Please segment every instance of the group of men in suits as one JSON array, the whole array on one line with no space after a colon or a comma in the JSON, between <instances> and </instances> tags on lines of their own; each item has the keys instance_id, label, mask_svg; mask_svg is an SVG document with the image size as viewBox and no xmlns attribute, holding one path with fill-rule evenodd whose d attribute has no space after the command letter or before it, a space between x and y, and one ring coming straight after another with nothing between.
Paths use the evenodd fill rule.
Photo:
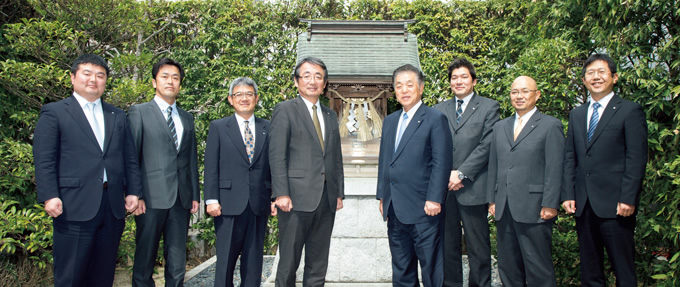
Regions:
<instances>
[{"instance_id":1,"label":"group of men in suits","mask_svg":"<svg viewBox=\"0 0 680 287\"><path fill-rule=\"evenodd\" d=\"M647 153L647 125L641 105L622 99L612 91L618 79L615 62L605 54L595 54L586 61L581 74L592 100L570 112L566 142L561 121L537 111L536 104L542 94L534 78L519 76L512 84L509 97L516 114L499 122L499 103L474 92L477 81L475 67L466 59L454 59L447 72L454 97L432 108L423 105L424 75L418 68L407 64L393 71L395 96L404 109L385 117L380 149L377 194L380 212L387 223L395 286L417 286L419 262L425 286L462 286L461 242L464 237L470 262L470 286L490 286L490 246L487 212L496 217L498 234L498 259L501 278L505 286L556 286L551 254L552 226L560 204L569 213L575 213L581 253L581 281L584 286L604 286L604 248L608 252L619 286L636 286L633 235ZM125 223L125 212L134 213L137 226L133 286L154 286L152 275L160 239L164 237L165 286L182 286L185 272L187 234L190 215L198 210L199 194L197 148L193 116L175 104L185 75L181 64L164 58L152 68L153 100L131 107L127 114L101 100L110 69L100 56L85 54L74 61L71 73L73 96L44 106L34 132L34 153L38 198L53 221L55 286L110 286L113 281L118 246ZM263 246L268 215L279 215L279 261L276 286L293 286L304 248L305 256L303 286L323 286L328 265L330 239L336 212L343 208L344 180L337 114L318 101L327 84L328 73L324 62L311 56L297 63L292 76L299 96L276 105L271 122L254 116L259 99L258 88L252 78L237 78L231 83L228 98L236 113L211 123L206 147L204 193L208 213L215 218L217 261L215 286L231 286L236 261L240 256L242 286L260 286Z\"/></svg>"},{"instance_id":2,"label":"group of men in suits","mask_svg":"<svg viewBox=\"0 0 680 287\"><path fill-rule=\"evenodd\" d=\"M636 213L647 156L647 128L644 112L639 104L619 98L613 91L618 78L614 61L606 54L594 54L583 64L582 79L592 100L571 111L566 141L562 121L537 111L536 104L542 94L535 80L527 76L516 77L511 86L510 99L516 115L499 121L499 102L477 95L473 88L477 82L474 66L466 59L456 59L449 65L448 76L454 97L430 109L421 102L424 85L422 72L408 64L394 70L393 83L396 97L403 109L385 117L380 149L377 196L380 201L379 210L387 223L392 262L394 286L418 286L418 261L422 271L423 286L462 286L461 242L464 237L470 265L469 286L491 286L491 257L487 214L493 215L497 223L498 264L501 280L505 286L557 286L551 253L552 229L561 201L566 213L575 213L581 260L581 283L585 286L605 286L603 250L607 250L619 286L636 286L633 239Z\"/></svg>"},{"instance_id":3,"label":"group of men in suits","mask_svg":"<svg viewBox=\"0 0 680 287\"><path fill-rule=\"evenodd\" d=\"M119 242L124 228L126 211L136 216L136 246L132 286L154 286L153 274L161 235L164 241L165 286L182 286L185 274L186 244L190 215L198 210L200 200L197 157L197 146L193 116L175 103L185 76L183 67L178 62L165 58L153 66L151 80L156 93L151 101L132 106L127 113L100 100L110 72L106 61L99 56L87 54L74 60L71 75L73 96L44 106L35 130L34 145L38 199L44 203L47 214L54 218L54 243L53 247L55 286L112 286ZM275 124L270 129L270 122L253 115L259 99L257 84L252 79L239 77L231 83L228 98L235 111L234 115L211 122L205 153L204 195L208 214L215 217L217 263L214 286L233 286L232 278L237 259L241 260L241 286L260 286L264 239L268 215L279 215L281 256L277 279L277 286L293 286L303 247L306 251L304 284L311 286L324 285L331 235L336 211L342 208L344 182L338 122L334 111L320 104L319 97L327 83L327 68L318 58L305 58L295 68L293 77L300 96L277 106L274 111ZM270 138L279 144L269 146Z\"/></svg>"}]
</instances>

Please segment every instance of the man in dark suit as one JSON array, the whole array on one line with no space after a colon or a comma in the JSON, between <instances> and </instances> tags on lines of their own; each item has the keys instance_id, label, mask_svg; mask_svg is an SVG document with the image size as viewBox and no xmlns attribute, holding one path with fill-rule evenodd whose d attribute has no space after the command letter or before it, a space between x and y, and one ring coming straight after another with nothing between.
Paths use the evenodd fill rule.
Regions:
<instances>
[{"instance_id":1,"label":"man in dark suit","mask_svg":"<svg viewBox=\"0 0 680 287\"><path fill-rule=\"evenodd\" d=\"M486 193L487 173L490 139L494 124L499 120L499 102L478 95L473 89L477 82L475 68L467 59L457 58L449 65L448 72L451 89L455 97L434 107L447 116L453 143L453 160L448 186L449 191L445 205L444 268L444 286L463 286L463 277L461 239L463 229L470 268L469 277L469 286L491 286L491 256L489 226L487 218L488 212Z\"/></svg>"},{"instance_id":2,"label":"man in dark suit","mask_svg":"<svg viewBox=\"0 0 680 287\"><path fill-rule=\"evenodd\" d=\"M495 123L490 149L488 195L490 204L488 211L496 217L497 224L498 266L501 279L504 286L556 286L556 279L551 255L552 227L559 205L560 190L563 167L564 140L563 125L558 119L538 112L535 106L541 94L532 78L520 75L512 84L510 95L512 104L516 111L516 115Z\"/></svg>"},{"instance_id":3,"label":"man in dark suit","mask_svg":"<svg viewBox=\"0 0 680 287\"><path fill-rule=\"evenodd\" d=\"M603 249L606 249L617 279L617 286L637 286L634 258L634 238L636 207L639 203L642 183L647 159L647 126L644 111L639 104L622 99L612 91L618 78L615 62L606 54L594 54L588 58L583 67L583 82L590 93L591 99L589 103L580 106L571 111L566 139L564 186L562 197L564 201L562 205L567 212L576 214L576 224L580 248L581 285L586 286L605 286Z\"/></svg>"},{"instance_id":4,"label":"man in dark suit","mask_svg":"<svg viewBox=\"0 0 680 287\"><path fill-rule=\"evenodd\" d=\"M424 76L418 68L408 64L396 69L393 74L393 83L397 101L403 106L403 110L391 114L385 118L380 146L377 193L376 198L380 200L379 211L387 222L389 243L392 256L393 286L418 286L418 261L420 261L423 286L442 286L444 277L443 260L443 243L441 239L443 227L442 209L452 164L452 144L446 116L436 110L423 105L421 99L424 87Z\"/></svg>"},{"instance_id":5,"label":"man in dark suit","mask_svg":"<svg viewBox=\"0 0 680 287\"><path fill-rule=\"evenodd\" d=\"M271 122L271 140L273 144L269 146L269 154L272 177L272 195L279 210L279 248L280 256L276 279L276 286L295 286L295 273L299 265L303 246L305 250L305 261L303 286L323 286L328 265L330 239L334 223L335 212L343 207L344 189L344 175L338 122L335 112L320 103L319 98L326 86L328 74L325 64L319 58L310 57L300 60L295 68L293 77L300 97L277 104L274 110Z\"/></svg>"},{"instance_id":6,"label":"man in dark suit","mask_svg":"<svg viewBox=\"0 0 680 287\"><path fill-rule=\"evenodd\" d=\"M191 213L197 212L200 200L197 161L197 148L193 116L177 106L176 101L185 74L181 64L165 57L155 64L152 69L152 84L156 91L155 96L151 101L131 107L128 112L128 118L141 165L144 199L139 201L145 210L136 211L136 244L132 286L154 286L153 275L157 252L161 234L164 239L165 273L165 286L183 286L186 261L186 242Z\"/></svg>"},{"instance_id":7,"label":"man in dark suit","mask_svg":"<svg viewBox=\"0 0 680 287\"><path fill-rule=\"evenodd\" d=\"M260 287L262 273L263 251L268 215L275 211L271 201L271 177L268 154L269 142L269 121L254 116L254 111L259 99L257 85L251 78L242 77L234 80L230 86L228 100L235 110L234 115L211 122L205 151L204 180L204 197L206 201L208 214L214 217L216 237L217 261L214 286L233 286L233 276L237 259L241 258L240 270L241 278L241 286Z\"/></svg>"},{"instance_id":8,"label":"man in dark suit","mask_svg":"<svg viewBox=\"0 0 680 287\"><path fill-rule=\"evenodd\" d=\"M53 218L53 253L55 286L109 286L113 284L118 247L125 223L125 211L132 212L137 209L139 199L142 195L140 173L131 133L124 111L105 103L100 99L105 89L109 69L104 59L93 54L86 54L77 58L72 65L71 80L74 89L73 96L60 101L43 106L35 129L33 149L38 201L45 204L45 212Z\"/></svg>"}]
</instances>

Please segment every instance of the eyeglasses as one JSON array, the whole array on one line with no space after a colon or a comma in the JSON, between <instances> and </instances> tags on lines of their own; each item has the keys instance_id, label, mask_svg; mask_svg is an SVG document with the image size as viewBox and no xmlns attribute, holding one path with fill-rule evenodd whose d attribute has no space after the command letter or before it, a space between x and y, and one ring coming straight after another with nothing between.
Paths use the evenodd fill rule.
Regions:
<instances>
[{"instance_id":1,"label":"eyeglasses","mask_svg":"<svg viewBox=\"0 0 680 287\"><path fill-rule=\"evenodd\" d=\"M511 90L510 93L511 96L518 96L516 95L520 94L524 96L528 95L532 92L539 91L537 90L532 90L524 89L522 90Z\"/></svg>"},{"instance_id":2,"label":"eyeglasses","mask_svg":"<svg viewBox=\"0 0 680 287\"><path fill-rule=\"evenodd\" d=\"M592 78L598 75L605 76L609 75L611 72L607 70L603 69L599 69L601 70L587 70L585 74L585 77L588 78Z\"/></svg>"},{"instance_id":3,"label":"eyeglasses","mask_svg":"<svg viewBox=\"0 0 680 287\"><path fill-rule=\"evenodd\" d=\"M323 80L323 76L320 74L305 74L300 77L306 82L311 82L312 78L313 79L317 81L321 81Z\"/></svg>"},{"instance_id":4,"label":"eyeglasses","mask_svg":"<svg viewBox=\"0 0 680 287\"><path fill-rule=\"evenodd\" d=\"M240 93L236 93L232 94L232 97L237 99L239 100L244 98L245 97L246 99L250 99L254 98L255 94L256 93L250 92L243 93L239 92Z\"/></svg>"}]
</instances>

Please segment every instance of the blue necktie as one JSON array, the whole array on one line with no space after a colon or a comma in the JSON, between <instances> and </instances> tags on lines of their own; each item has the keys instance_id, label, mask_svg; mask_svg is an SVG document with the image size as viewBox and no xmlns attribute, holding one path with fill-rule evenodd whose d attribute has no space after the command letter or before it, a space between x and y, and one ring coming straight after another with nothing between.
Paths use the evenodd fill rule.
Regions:
<instances>
[{"instance_id":1,"label":"blue necktie","mask_svg":"<svg viewBox=\"0 0 680 287\"><path fill-rule=\"evenodd\" d=\"M464 100L459 100L461 99L457 100L458 106L458 107L456 111L456 121L458 125L462 116L463 110L462 111L462 106L464 102Z\"/></svg>"},{"instance_id":2,"label":"blue necktie","mask_svg":"<svg viewBox=\"0 0 680 287\"><path fill-rule=\"evenodd\" d=\"M403 119L400 127L395 145L395 153L396 151L402 136L404 132L407 125L408 114L407 113L403 113Z\"/></svg>"},{"instance_id":3,"label":"blue necktie","mask_svg":"<svg viewBox=\"0 0 680 287\"><path fill-rule=\"evenodd\" d=\"M598 110L601 105L599 103L595 102L593 105L593 112L589 123L588 136L588 141L590 142L599 121L599 115Z\"/></svg>"}]
</instances>

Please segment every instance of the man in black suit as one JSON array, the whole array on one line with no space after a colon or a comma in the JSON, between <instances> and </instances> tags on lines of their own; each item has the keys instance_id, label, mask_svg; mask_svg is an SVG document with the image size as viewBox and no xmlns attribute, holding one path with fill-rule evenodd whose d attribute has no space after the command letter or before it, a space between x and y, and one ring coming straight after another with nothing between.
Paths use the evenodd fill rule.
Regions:
<instances>
[{"instance_id":1,"label":"man in black suit","mask_svg":"<svg viewBox=\"0 0 680 287\"><path fill-rule=\"evenodd\" d=\"M176 102L184 75L184 71L180 63L164 57L152 67L152 83L155 90L155 96L151 101L131 107L128 112L128 118L138 154L142 173L144 199L139 201L141 209L136 211L136 246L133 270L132 286L155 286L152 277L161 235L164 239L165 274L165 286L183 286L186 266L186 242L191 213L197 213L200 199L197 160L197 147L193 116L177 106Z\"/></svg>"},{"instance_id":2,"label":"man in black suit","mask_svg":"<svg viewBox=\"0 0 680 287\"><path fill-rule=\"evenodd\" d=\"M125 211L132 212L137 209L139 199L142 195L140 173L132 136L124 111L100 100L105 89L109 71L107 64L101 57L89 53L77 58L72 65L71 80L74 90L72 96L60 101L43 106L35 129L33 148L38 201L44 202L46 213L53 218L53 253L55 286L109 286L113 284L118 247L125 223Z\"/></svg>"},{"instance_id":3,"label":"man in black suit","mask_svg":"<svg viewBox=\"0 0 680 287\"><path fill-rule=\"evenodd\" d=\"M539 112L535 105L541 94L534 79L526 76L519 76L512 84L510 94L511 102L516 112L515 116L496 122L491 140L489 163L489 181L487 187L489 202L489 212L496 217L497 227L498 267L503 286L556 286L556 279L551 255L552 241L552 228L559 206L560 189L563 169L564 138L563 126L560 120Z\"/></svg>"},{"instance_id":4,"label":"man in black suit","mask_svg":"<svg viewBox=\"0 0 680 287\"><path fill-rule=\"evenodd\" d=\"M623 99L612 90L619 79L614 61L607 54L594 54L587 59L582 70L583 82L590 93L591 101L572 110L569 117L565 154L564 187L562 193L563 207L569 213L575 213L580 249L581 285L586 286L605 286L603 249L606 249L617 279L617 286L637 286L634 258L634 238L636 207L639 203L642 183L647 159L647 126L644 111L639 104Z\"/></svg>"},{"instance_id":5,"label":"man in black suit","mask_svg":"<svg viewBox=\"0 0 680 287\"><path fill-rule=\"evenodd\" d=\"M205 152L204 179L204 197L206 201L208 214L214 217L216 237L217 261L214 286L233 286L233 276L237 259L241 258L240 270L241 278L241 286L260 287L262 272L264 239L269 214L275 215L275 209L271 201L271 177L268 154L269 142L269 121L254 116L254 111L259 99L257 85L252 79L245 77L234 79L230 86L228 100L235 110L234 115L211 122Z\"/></svg>"},{"instance_id":6,"label":"man in black suit","mask_svg":"<svg viewBox=\"0 0 680 287\"><path fill-rule=\"evenodd\" d=\"M273 111L269 155L272 177L272 195L279 210L279 247L280 257L276 275L276 286L295 286L295 273L299 265L303 247L305 251L305 263L303 279L303 286L323 286L328 265L330 239L334 223L335 213L343 207L344 189L344 175L338 121L335 112L320 103L319 98L327 84L328 73L325 64L319 58L309 57L299 61L295 68L293 77L300 96L278 104Z\"/></svg>"},{"instance_id":7,"label":"man in black suit","mask_svg":"<svg viewBox=\"0 0 680 287\"><path fill-rule=\"evenodd\" d=\"M449 193L446 199L445 207L444 266L444 286L462 286L463 278L461 238L464 233L470 269L469 276L469 286L491 286L491 255L486 192L490 138L494 125L499 119L499 102L477 95L474 89L477 82L475 68L467 59L457 58L449 65L448 72L451 89L455 97L434 107L447 116L453 143L453 161L448 185Z\"/></svg>"},{"instance_id":8,"label":"man in black suit","mask_svg":"<svg viewBox=\"0 0 680 287\"><path fill-rule=\"evenodd\" d=\"M392 256L393 286L419 286L418 273L418 262L420 262L423 286L442 286L444 278L443 243L441 238L443 227L442 207L445 197L452 159L452 144L446 116L437 110L423 105L421 100L424 87L424 76L418 68L408 64L396 69L393 74L393 83L397 101L403 106L403 110L392 113L385 118L380 146L377 193L376 198L380 200L379 211L387 222L389 243Z\"/></svg>"}]
</instances>

